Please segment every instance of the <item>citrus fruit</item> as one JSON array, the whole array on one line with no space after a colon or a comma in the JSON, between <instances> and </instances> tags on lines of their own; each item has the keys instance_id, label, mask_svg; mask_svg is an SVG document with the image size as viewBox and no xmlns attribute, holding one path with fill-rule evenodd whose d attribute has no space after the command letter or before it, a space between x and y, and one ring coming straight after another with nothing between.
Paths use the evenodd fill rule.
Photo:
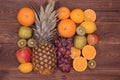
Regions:
<instances>
[{"instance_id":1,"label":"citrus fruit","mask_svg":"<svg viewBox=\"0 0 120 80\"><path fill-rule=\"evenodd\" d=\"M74 36L74 35L76 31L76 25L72 20L68 19L63 19L65 20L62 20L59 22L57 27L59 35L66 38L70 38L70 37Z\"/></svg>"},{"instance_id":2,"label":"citrus fruit","mask_svg":"<svg viewBox=\"0 0 120 80\"><path fill-rule=\"evenodd\" d=\"M69 8L65 7L60 7L58 10L58 18L61 19L65 19L69 18L70 14L70 12Z\"/></svg>"},{"instance_id":3,"label":"citrus fruit","mask_svg":"<svg viewBox=\"0 0 120 80\"><path fill-rule=\"evenodd\" d=\"M81 23L80 27L81 26L86 30L84 31L88 34L95 32L97 29L96 24L94 22L86 21L82 23Z\"/></svg>"},{"instance_id":4,"label":"citrus fruit","mask_svg":"<svg viewBox=\"0 0 120 80\"><path fill-rule=\"evenodd\" d=\"M70 17L75 23L79 23L83 22L84 18L84 14L83 10L79 9L75 9L71 11Z\"/></svg>"},{"instance_id":5,"label":"citrus fruit","mask_svg":"<svg viewBox=\"0 0 120 80\"><path fill-rule=\"evenodd\" d=\"M32 63L28 63L30 62L26 63L23 63L18 66L18 69L23 73L29 73L33 70L33 66Z\"/></svg>"},{"instance_id":6,"label":"citrus fruit","mask_svg":"<svg viewBox=\"0 0 120 80\"><path fill-rule=\"evenodd\" d=\"M96 15L95 11L91 9L88 9L84 11L85 16L84 20L86 21L90 21L94 22L96 19Z\"/></svg>"},{"instance_id":7,"label":"citrus fruit","mask_svg":"<svg viewBox=\"0 0 120 80\"><path fill-rule=\"evenodd\" d=\"M78 26L76 30L77 35L83 36L84 34L85 36L85 32L86 33L84 28L80 26Z\"/></svg>"},{"instance_id":8,"label":"citrus fruit","mask_svg":"<svg viewBox=\"0 0 120 80\"><path fill-rule=\"evenodd\" d=\"M87 66L87 60L83 57L76 57L73 61L73 67L76 71L81 72L86 70Z\"/></svg>"},{"instance_id":9,"label":"citrus fruit","mask_svg":"<svg viewBox=\"0 0 120 80\"><path fill-rule=\"evenodd\" d=\"M22 48L26 46L27 45L27 41L25 39L21 39L19 40L18 40L17 44L19 48Z\"/></svg>"},{"instance_id":10,"label":"citrus fruit","mask_svg":"<svg viewBox=\"0 0 120 80\"><path fill-rule=\"evenodd\" d=\"M94 69L96 66L96 61L95 60L92 60L88 61L88 66L90 69Z\"/></svg>"},{"instance_id":11,"label":"citrus fruit","mask_svg":"<svg viewBox=\"0 0 120 80\"><path fill-rule=\"evenodd\" d=\"M87 60L91 60L95 58L96 54L96 49L93 47L95 46L87 45L83 47L82 52L83 58L84 56Z\"/></svg>"},{"instance_id":12,"label":"citrus fruit","mask_svg":"<svg viewBox=\"0 0 120 80\"><path fill-rule=\"evenodd\" d=\"M71 47L70 51L71 53L70 57L73 59L80 56L81 53L80 49L74 48L76 47Z\"/></svg>"},{"instance_id":13,"label":"citrus fruit","mask_svg":"<svg viewBox=\"0 0 120 80\"><path fill-rule=\"evenodd\" d=\"M26 7L23 8L22 7L19 11L17 15L17 19L20 24L26 26L30 26L34 23L35 19L34 11L30 8Z\"/></svg>"}]
</instances>

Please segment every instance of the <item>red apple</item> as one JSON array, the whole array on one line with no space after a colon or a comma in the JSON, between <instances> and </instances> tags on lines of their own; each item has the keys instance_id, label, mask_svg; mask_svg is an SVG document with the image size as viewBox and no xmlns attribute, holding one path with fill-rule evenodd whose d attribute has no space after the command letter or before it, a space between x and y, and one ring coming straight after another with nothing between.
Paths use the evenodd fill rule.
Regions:
<instances>
[{"instance_id":1,"label":"red apple","mask_svg":"<svg viewBox=\"0 0 120 80\"><path fill-rule=\"evenodd\" d=\"M31 49L27 47L25 47L23 48L18 50L16 53L17 60L21 63L23 63L30 62L32 54Z\"/></svg>"},{"instance_id":2,"label":"red apple","mask_svg":"<svg viewBox=\"0 0 120 80\"><path fill-rule=\"evenodd\" d=\"M90 45L94 45L98 43L99 39L99 38L97 34L88 34L87 39L88 44Z\"/></svg>"}]
</instances>

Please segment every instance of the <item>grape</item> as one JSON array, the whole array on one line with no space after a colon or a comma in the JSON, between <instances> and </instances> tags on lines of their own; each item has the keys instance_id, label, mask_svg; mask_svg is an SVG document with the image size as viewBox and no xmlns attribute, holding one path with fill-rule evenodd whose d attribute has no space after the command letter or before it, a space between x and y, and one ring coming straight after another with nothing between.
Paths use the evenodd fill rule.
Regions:
<instances>
[{"instance_id":1,"label":"grape","mask_svg":"<svg viewBox=\"0 0 120 80\"><path fill-rule=\"evenodd\" d=\"M58 42L57 47L61 47L61 43L59 43Z\"/></svg>"},{"instance_id":2,"label":"grape","mask_svg":"<svg viewBox=\"0 0 120 80\"><path fill-rule=\"evenodd\" d=\"M62 57L62 53L60 52L59 51L57 55L60 57Z\"/></svg>"},{"instance_id":3,"label":"grape","mask_svg":"<svg viewBox=\"0 0 120 80\"><path fill-rule=\"evenodd\" d=\"M69 64L69 61L66 59L64 59L64 63L67 64Z\"/></svg>"},{"instance_id":4,"label":"grape","mask_svg":"<svg viewBox=\"0 0 120 80\"><path fill-rule=\"evenodd\" d=\"M58 50L60 51L57 51L62 53L64 50L63 46L62 48L61 46Z\"/></svg>"},{"instance_id":5,"label":"grape","mask_svg":"<svg viewBox=\"0 0 120 80\"><path fill-rule=\"evenodd\" d=\"M67 50L66 53L66 55L70 55L70 50Z\"/></svg>"},{"instance_id":6,"label":"grape","mask_svg":"<svg viewBox=\"0 0 120 80\"><path fill-rule=\"evenodd\" d=\"M57 65L59 69L63 72L70 72L71 64L72 58L71 60L70 54L70 50L73 45L73 38L63 38L59 37L56 41L55 39L55 44L57 56Z\"/></svg>"},{"instance_id":7,"label":"grape","mask_svg":"<svg viewBox=\"0 0 120 80\"><path fill-rule=\"evenodd\" d=\"M66 72L70 72L70 69L71 67L68 63L66 66Z\"/></svg>"},{"instance_id":8,"label":"grape","mask_svg":"<svg viewBox=\"0 0 120 80\"><path fill-rule=\"evenodd\" d=\"M55 40L55 41L56 46L59 42L59 40Z\"/></svg>"},{"instance_id":9,"label":"grape","mask_svg":"<svg viewBox=\"0 0 120 80\"><path fill-rule=\"evenodd\" d=\"M68 51L71 47L71 43L69 46L69 43L66 47L67 50L68 48Z\"/></svg>"},{"instance_id":10,"label":"grape","mask_svg":"<svg viewBox=\"0 0 120 80\"><path fill-rule=\"evenodd\" d=\"M68 38L67 40L71 42L73 42L73 38Z\"/></svg>"},{"instance_id":11,"label":"grape","mask_svg":"<svg viewBox=\"0 0 120 80\"><path fill-rule=\"evenodd\" d=\"M71 56L68 55L64 55L64 58L67 59Z\"/></svg>"},{"instance_id":12,"label":"grape","mask_svg":"<svg viewBox=\"0 0 120 80\"><path fill-rule=\"evenodd\" d=\"M61 69L62 72L66 72L66 68L63 66Z\"/></svg>"}]
</instances>

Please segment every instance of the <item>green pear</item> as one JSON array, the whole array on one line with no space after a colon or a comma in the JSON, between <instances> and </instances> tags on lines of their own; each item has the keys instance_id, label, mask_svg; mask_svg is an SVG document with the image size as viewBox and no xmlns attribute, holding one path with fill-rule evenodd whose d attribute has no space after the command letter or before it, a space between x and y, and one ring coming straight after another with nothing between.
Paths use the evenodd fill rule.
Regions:
<instances>
[{"instance_id":1,"label":"green pear","mask_svg":"<svg viewBox=\"0 0 120 80\"><path fill-rule=\"evenodd\" d=\"M27 39L31 37L32 35L32 29L31 28L22 26L23 27L20 27L18 34L19 37L23 39Z\"/></svg>"},{"instance_id":2,"label":"green pear","mask_svg":"<svg viewBox=\"0 0 120 80\"><path fill-rule=\"evenodd\" d=\"M81 49L86 45L86 41L87 41L85 36L77 36L79 35L75 36L74 41L74 47L79 48L77 49Z\"/></svg>"}]
</instances>

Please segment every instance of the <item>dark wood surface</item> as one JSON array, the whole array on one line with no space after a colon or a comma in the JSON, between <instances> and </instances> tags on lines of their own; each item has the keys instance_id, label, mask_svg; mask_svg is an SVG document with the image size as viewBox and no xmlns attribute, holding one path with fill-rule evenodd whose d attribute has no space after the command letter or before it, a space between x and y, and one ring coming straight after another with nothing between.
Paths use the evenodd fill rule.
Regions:
<instances>
[{"instance_id":1,"label":"dark wood surface","mask_svg":"<svg viewBox=\"0 0 120 80\"><path fill-rule=\"evenodd\" d=\"M95 59L96 59L97 63L97 67L93 70L91 70L87 69L86 71L79 73L75 71L72 69L70 73L62 73L58 70L56 70L56 72L54 74L46 76L41 76L40 74L33 72L29 74L24 74L20 73L17 69L17 67L19 64L15 56L16 51L18 48L16 44L17 40L18 40L17 33L20 26L17 22L16 17L16 15L18 11L21 7L29 6L28 2L29 3L34 1L35 2L38 4L42 4L47 1L45 0L0 0L0 80L120 80L120 0L58 0L57 5L57 7L62 6L66 6L70 8L70 9L79 8L83 9L84 10L88 8L91 8L95 10L97 14L97 21L96 19L97 28L98 28L96 33L98 33L100 37L100 39L99 44L95 46L97 50L97 55Z\"/></svg>"}]
</instances>

